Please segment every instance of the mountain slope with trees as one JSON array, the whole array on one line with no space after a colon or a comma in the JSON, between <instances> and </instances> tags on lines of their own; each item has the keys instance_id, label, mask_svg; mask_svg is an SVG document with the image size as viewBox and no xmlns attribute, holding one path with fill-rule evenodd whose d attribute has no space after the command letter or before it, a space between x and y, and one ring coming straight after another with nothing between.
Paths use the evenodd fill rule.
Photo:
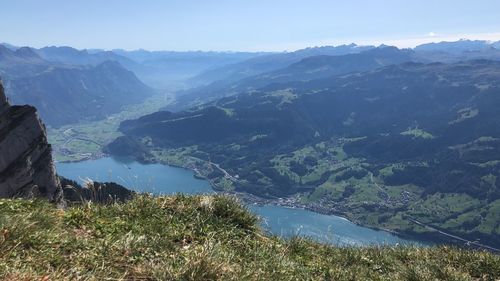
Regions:
<instances>
[{"instance_id":1,"label":"mountain slope with trees","mask_svg":"<svg viewBox=\"0 0 500 281\"><path fill-rule=\"evenodd\" d=\"M130 144L141 148L143 160L170 162L177 157L202 171L218 188L247 192L266 198L290 197L294 204L325 212L341 213L356 221L369 225L420 235L428 235L426 225L494 245L500 244L499 210L500 206L499 178L500 140L499 112L500 62L480 60L450 64L434 63L430 64L410 63L389 66L366 72L309 81L272 84L254 91L224 98L197 108L177 113L160 112L134 120L123 122L119 129L126 135L107 147L110 152L120 155ZM213 163L230 175L220 172Z\"/></svg>"}]
</instances>

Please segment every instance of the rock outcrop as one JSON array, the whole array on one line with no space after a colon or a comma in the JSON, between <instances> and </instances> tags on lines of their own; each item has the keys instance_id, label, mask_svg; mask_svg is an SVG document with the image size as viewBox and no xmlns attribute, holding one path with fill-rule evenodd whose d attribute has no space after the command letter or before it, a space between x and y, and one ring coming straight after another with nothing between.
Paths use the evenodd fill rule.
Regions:
<instances>
[{"instance_id":1,"label":"rock outcrop","mask_svg":"<svg viewBox=\"0 0 500 281\"><path fill-rule=\"evenodd\" d=\"M60 183L55 171L52 156L52 150L47 141L46 128L39 118L36 109L30 105L18 106L12 106L8 103L3 87L0 82L0 197L45 197L51 200L57 199L61 193Z\"/></svg>"},{"instance_id":2,"label":"rock outcrop","mask_svg":"<svg viewBox=\"0 0 500 281\"><path fill-rule=\"evenodd\" d=\"M64 199L65 203L79 203L87 201L98 203L124 202L132 199L137 193L113 182L107 182L101 183L88 180L83 186L74 181L61 177L60 178L61 186L63 187Z\"/></svg>"}]
</instances>

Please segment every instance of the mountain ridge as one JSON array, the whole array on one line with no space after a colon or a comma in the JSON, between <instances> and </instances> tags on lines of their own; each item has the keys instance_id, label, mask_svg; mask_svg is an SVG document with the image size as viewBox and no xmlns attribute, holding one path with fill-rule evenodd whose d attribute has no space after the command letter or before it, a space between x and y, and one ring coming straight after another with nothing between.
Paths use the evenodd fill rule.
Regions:
<instances>
[{"instance_id":1,"label":"mountain ridge","mask_svg":"<svg viewBox=\"0 0 500 281\"><path fill-rule=\"evenodd\" d=\"M407 50L401 50L394 47L380 47L376 48L368 47L359 48L355 45L349 45L345 47L355 48L358 52L343 54L345 46L340 46L340 55L318 55L306 57L279 69L247 77L234 82L229 81L219 82L217 81L205 86L187 91L178 96L176 103L166 108L171 110L185 109L198 104L234 94L239 92L248 91L274 83L319 79L325 77L346 74L351 72L371 70L384 65L400 63L413 60L413 55L411 51ZM338 50L335 48L329 48L326 50Z\"/></svg>"}]
</instances>

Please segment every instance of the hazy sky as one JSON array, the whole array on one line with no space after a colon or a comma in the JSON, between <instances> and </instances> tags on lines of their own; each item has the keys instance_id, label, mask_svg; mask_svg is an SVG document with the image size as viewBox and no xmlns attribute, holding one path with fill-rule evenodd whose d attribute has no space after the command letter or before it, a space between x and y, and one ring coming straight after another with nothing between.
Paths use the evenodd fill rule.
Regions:
<instances>
[{"instance_id":1,"label":"hazy sky","mask_svg":"<svg viewBox=\"0 0 500 281\"><path fill-rule=\"evenodd\" d=\"M38 47L49 45L67 45L79 48L111 48L163 50L271 50L275 51L292 50L308 46L331 45L354 42L364 44L384 43L407 47L423 42L466 38L475 39L500 40L500 1L496 0L293 0L0 0L0 42Z\"/></svg>"}]
</instances>

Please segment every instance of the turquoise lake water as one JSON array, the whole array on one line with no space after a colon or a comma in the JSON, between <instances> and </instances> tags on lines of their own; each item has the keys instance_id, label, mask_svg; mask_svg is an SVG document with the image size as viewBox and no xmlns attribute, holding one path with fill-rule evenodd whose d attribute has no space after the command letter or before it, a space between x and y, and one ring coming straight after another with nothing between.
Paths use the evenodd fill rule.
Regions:
<instances>
[{"instance_id":1,"label":"turquoise lake water","mask_svg":"<svg viewBox=\"0 0 500 281\"><path fill-rule=\"evenodd\" d=\"M111 158L98 159L72 163L56 163L57 171L61 176L81 182L87 178L97 181L106 182L113 181L133 190L143 192L149 192L157 194L172 194L176 193L197 194L208 194L214 192L207 181L194 178L191 171L179 168L157 164L143 164L133 161ZM306 210L290 208L272 205L250 205L249 209L261 217L263 227L271 233L285 237L296 236L306 236L322 242L338 245L385 245L408 244L423 245L419 242L403 239L385 231L378 231L368 228L359 226L341 217L321 214Z\"/></svg>"}]
</instances>

